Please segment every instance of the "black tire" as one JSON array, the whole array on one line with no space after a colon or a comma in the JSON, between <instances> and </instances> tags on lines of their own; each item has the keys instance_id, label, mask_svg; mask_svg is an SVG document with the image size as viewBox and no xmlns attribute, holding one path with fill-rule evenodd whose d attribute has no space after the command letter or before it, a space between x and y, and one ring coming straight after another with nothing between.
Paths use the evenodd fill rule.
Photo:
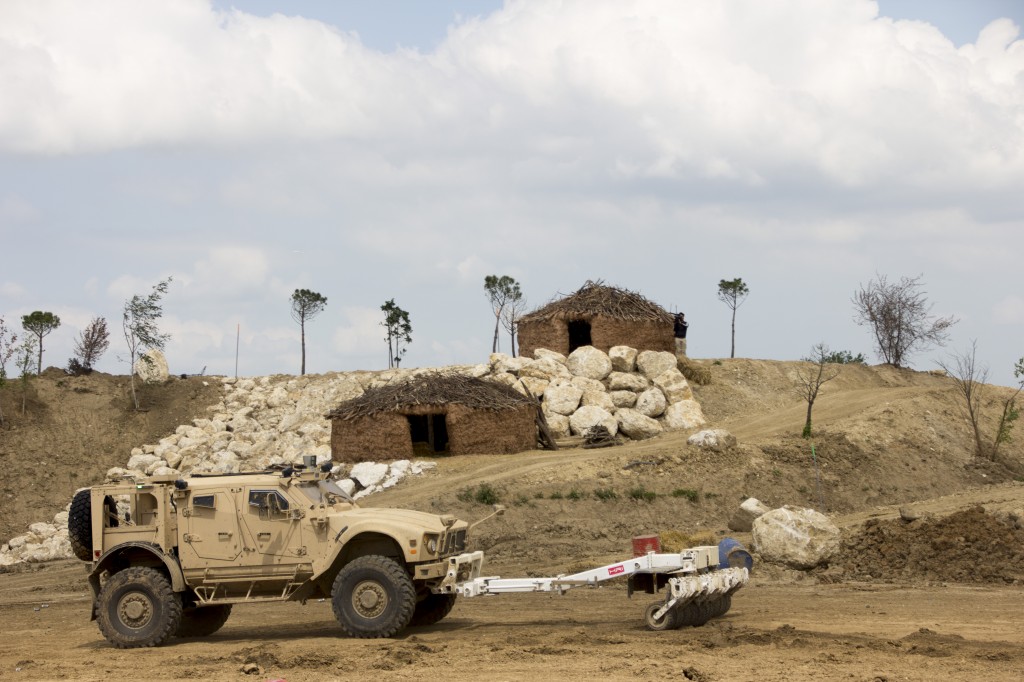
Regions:
<instances>
[{"instance_id":1,"label":"black tire","mask_svg":"<svg viewBox=\"0 0 1024 682\"><path fill-rule=\"evenodd\" d=\"M117 648L132 648L156 646L164 642L178 630L182 616L181 596L174 592L167 577L153 568L145 567L131 567L110 576L100 591L98 598L97 620L101 632L106 639Z\"/></svg>"},{"instance_id":2,"label":"black tire","mask_svg":"<svg viewBox=\"0 0 1024 682\"><path fill-rule=\"evenodd\" d=\"M679 627L678 622L678 609L673 608L668 610L660 619L655 619L654 615L658 610L664 606L664 602L654 602L645 609L644 618L645 623L648 629L656 631L670 630Z\"/></svg>"},{"instance_id":3,"label":"black tire","mask_svg":"<svg viewBox=\"0 0 1024 682\"><path fill-rule=\"evenodd\" d=\"M408 626L427 626L432 625L440 621L450 613L456 601L457 594L436 594L430 593L416 605L413 615Z\"/></svg>"},{"instance_id":4,"label":"black tire","mask_svg":"<svg viewBox=\"0 0 1024 682\"><path fill-rule=\"evenodd\" d=\"M680 608L675 610L677 614L677 623L676 627L683 627L687 626L698 627L703 626L712 616L710 606L706 603L699 603L691 602Z\"/></svg>"},{"instance_id":5,"label":"black tire","mask_svg":"<svg viewBox=\"0 0 1024 682\"><path fill-rule=\"evenodd\" d=\"M79 491L74 495L69 512L68 523L69 540L74 554L77 558L83 561L92 561L92 555L91 489L84 489Z\"/></svg>"},{"instance_id":6,"label":"black tire","mask_svg":"<svg viewBox=\"0 0 1024 682\"><path fill-rule=\"evenodd\" d=\"M730 610L731 606L731 595L726 595L712 603L712 617L718 617L722 616Z\"/></svg>"},{"instance_id":7,"label":"black tire","mask_svg":"<svg viewBox=\"0 0 1024 682\"><path fill-rule=\"evenodd\" d=\"M201 607L190 606L183 608L181 620L174 634L178 637L203 637L211 635L220 629L227 621L231 613L232 607L231 603Z\"/></svg>"},{"instance_id":8,"label":"black tire","mask_svg":"<svg viewBox=\"0 0 1024 682\"><path fill-rule=\"evenodd\" d=\"M356 558L340 571L334 582L332 592L332 605L335 616L344 631L351 636L361 638L391 637L406 627L412 618L416 604L416 593L414 584L403 566L391 558L378 555L369 555Z\"/></svg>"}]
</instances>

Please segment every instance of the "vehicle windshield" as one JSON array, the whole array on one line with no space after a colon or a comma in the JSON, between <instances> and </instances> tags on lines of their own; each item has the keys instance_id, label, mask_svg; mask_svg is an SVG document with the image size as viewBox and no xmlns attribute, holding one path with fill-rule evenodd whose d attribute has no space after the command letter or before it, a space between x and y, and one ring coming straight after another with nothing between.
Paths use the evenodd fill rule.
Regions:
<instances>
[{"instance_id":1,"label":"vehicle windshield","mask_svg":"<svg viewBox=\"0 0 1024 682\"><path fill-rule=\"evenodd\" d=\"M334 481L328 480L304 482L296 487L315 504L322 503L332 505L339 502L352 503L353 499L341 488Z\"/></svg>"}]
</instances>

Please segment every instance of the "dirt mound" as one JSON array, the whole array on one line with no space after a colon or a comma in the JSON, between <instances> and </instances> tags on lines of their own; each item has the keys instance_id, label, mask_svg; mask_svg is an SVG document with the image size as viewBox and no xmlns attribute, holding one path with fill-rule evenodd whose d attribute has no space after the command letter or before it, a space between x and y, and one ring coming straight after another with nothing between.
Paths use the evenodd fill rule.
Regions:
<instances>
[{"instance_id":1,"label":"dirt mound","mask_svg":"<svg viewBox=\"0 0 1024 682\"><path fill-rule=\"evenodd\" d=\"M844 540L839 557L824 574L825 579L877 580L886 582L923 581L1024 584L1024 526L1018 517L990 514L980 505L940 518L922 518L908 522L901 519L868 520L859 531Z\"/></svg>"}]
</instances>

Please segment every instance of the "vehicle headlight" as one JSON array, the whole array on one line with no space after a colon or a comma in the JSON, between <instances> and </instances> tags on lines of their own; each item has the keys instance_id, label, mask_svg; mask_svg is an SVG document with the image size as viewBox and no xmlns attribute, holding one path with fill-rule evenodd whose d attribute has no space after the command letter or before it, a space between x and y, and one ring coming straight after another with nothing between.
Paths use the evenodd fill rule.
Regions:
<instances>
[{"instance_id":1,"label":"vehicle headlight","mask_svg":"<svg viewBox=\"0 0 1024 682\"><path fill-rule=\"evenodd\" d=\"M427 551L431 554L436 554L438 550L438 536L434 535L427 535L424 539L424 545Z\"/></svg>"}]
</instances>

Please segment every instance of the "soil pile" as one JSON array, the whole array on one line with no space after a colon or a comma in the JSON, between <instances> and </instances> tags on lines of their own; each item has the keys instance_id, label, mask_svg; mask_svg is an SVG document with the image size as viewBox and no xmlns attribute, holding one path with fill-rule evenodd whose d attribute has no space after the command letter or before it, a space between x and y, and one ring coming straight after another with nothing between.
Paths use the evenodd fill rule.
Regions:
<instances>
[{"instance_id":1,"label":"soil pile","mask_svg":"<svg viewBox=\"0 0 1024 682\"><path fill-rule=\"evenodd\" d=\"M923 518L908 522L900 519L884 520L871 519L855 534L845 539L839 557L825 573L824 580L866 579L890 582L919 581L1024 584L1024 526L1019 518L990 514L980 505L940 518Z\"/></svg>"}]
</instances>

